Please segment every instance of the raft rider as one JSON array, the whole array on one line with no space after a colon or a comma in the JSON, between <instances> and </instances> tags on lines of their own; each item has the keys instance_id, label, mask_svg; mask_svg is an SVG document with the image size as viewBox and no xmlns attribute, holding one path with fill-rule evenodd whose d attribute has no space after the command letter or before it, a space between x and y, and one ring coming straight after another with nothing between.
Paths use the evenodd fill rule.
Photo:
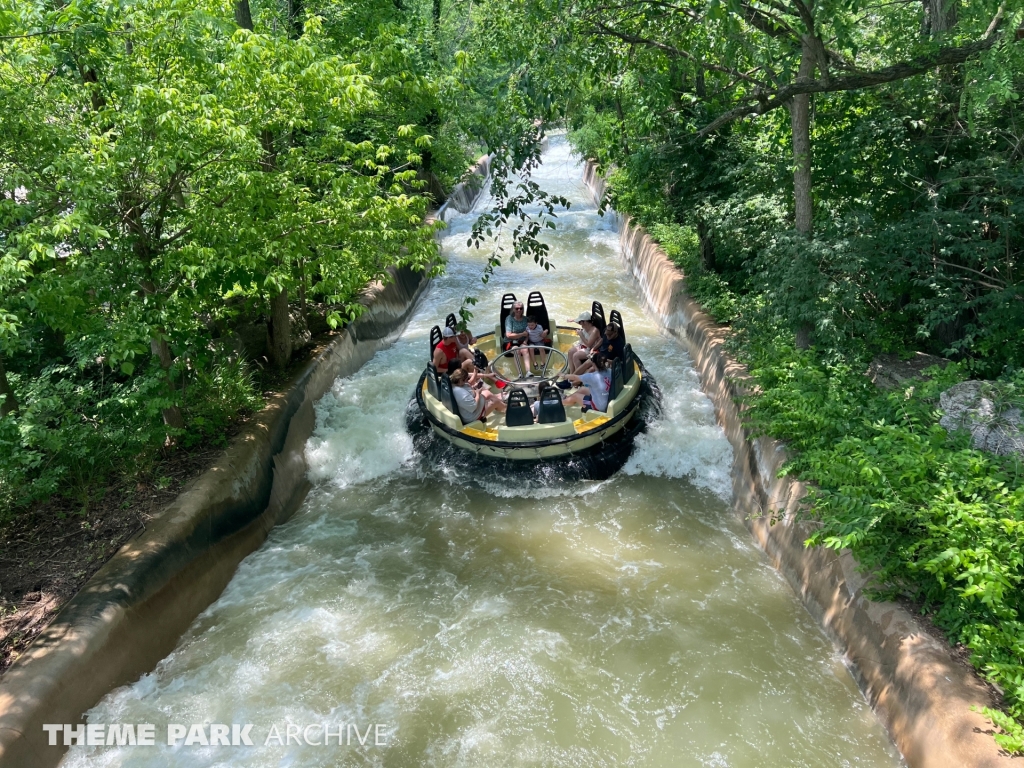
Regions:
<instances>
[{"instance_id":1,"label":"raft rider","mask_svg":"<svg viewBox=\"0 0 1024 768\"><path fill-rule=\"evenodd\" d=\"M473 353L467 348L459 349L456 339L456 332L447 326L442 329L442 341L435 347L433 355L433 363L439 373L447 373L455 370L463 360L473 360Z\"/></svg>"}]
</instances>

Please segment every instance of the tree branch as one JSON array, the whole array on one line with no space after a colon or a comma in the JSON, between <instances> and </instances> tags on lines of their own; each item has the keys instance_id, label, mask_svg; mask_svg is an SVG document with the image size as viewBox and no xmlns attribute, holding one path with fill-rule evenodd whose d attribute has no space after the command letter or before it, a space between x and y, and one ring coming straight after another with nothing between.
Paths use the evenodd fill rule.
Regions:
<instances>
[{"instance_id":1,"label":"tree branch","mask_svg":"<svg viewBox=\"0 0 1024 768\"><path fill-rule=\"evenodd\" d=\"M759 87L764 87L761 82L735 69L708 63L703 61L687 51L673 47L655 40L641 37L613 29L602 22L594 22L594 34L613 37L629 43L654 48L664 52L671 57L689 60L705 70L723 73L747 82Z\"/></svg>"},{"instance_id":2,"label":"tree branch","mask_svg":"<svg viewBox=\"0 0 1024 768\"><path fill-rule=\"evenodd\" d=\"M750 115L761 115L785 105L792 97L801 94L835 92L864 89L913 77L934 68L964 63L979 54L991 48L1002 38L1002 34L994 34L960 47L945 47L919 57L871 72L864 72L826 80L811 80L791 83L770 94L763 95L724 113L700 130L697 135L702 137L735 120Z\"/></svg>"}]
</instances>

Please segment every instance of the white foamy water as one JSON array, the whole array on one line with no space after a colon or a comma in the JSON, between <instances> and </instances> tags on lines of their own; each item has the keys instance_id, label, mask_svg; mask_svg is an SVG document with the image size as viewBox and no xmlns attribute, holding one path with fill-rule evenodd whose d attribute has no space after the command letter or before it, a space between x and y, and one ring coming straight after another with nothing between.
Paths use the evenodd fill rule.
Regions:
<instances>
[{"instance_id":1,"label":"white foamy water","mask_svg":"<svg viewBox=\"0 0 1024 768\"><path fill-rule=\"evenodd\" d=\"M465 249L471 216L456 218L442 244L451 261L447 275L435 281L403 335L353 376L339 381L317 406L317 425L306 449L314 488L298 513L243 562L221 598L208 608L154 671L106 696L88 715L91 723L154 723L161 742L167 723L253 723L254 746L73 747L64 766L396 766L896 766L898 757L843 666L780 576L767 566L728 504L731 451L685 353L644 315L635 287L620 266L612 223L596 216L565 143L555 139L536 178L548 189L574 201L549 238L556 270L547 274L526 263L502 269L488 287L478 284L486 254ZM628 339L661 384L664 416L640 437L623 471L603 482L475 475L458 461L432 463L417 455L404 424L404 409L427 356L427 332L470 293L479 297L476 332L494 328L499 294L510 289L520 295L543 289L553 320L572 317L596 298L623 313ZM269 729L326 722L384 726L384 746L264 745Z\"/></svg>"}]
</instances>

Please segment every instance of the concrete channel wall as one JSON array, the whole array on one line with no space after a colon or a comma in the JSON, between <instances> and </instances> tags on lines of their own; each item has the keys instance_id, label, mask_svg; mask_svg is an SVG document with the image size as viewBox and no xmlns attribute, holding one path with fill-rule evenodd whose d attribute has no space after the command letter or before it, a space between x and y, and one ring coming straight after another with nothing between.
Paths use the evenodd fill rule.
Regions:
<instances>
[{"instance_id":1,"label":"concrete channel wall","mask_svg":"<svg viewBox=\"0 0 1024 768\"><path fill-rule=\"evenodd\" d=\"M735 508L774 567L784 575L805 606L840 650L860 687L911 768L1019 768L1024 762L1003 754L988 733L991 724L970 708L989 705L988 693L972 671L954 659L947 644L932 637L917 618L896 604L868 600L863 594L865 580L852 556L820 548L804 548L813 523L794 519L796 511L806 493L806 485L790 477L777 477L787 455L783 444L767 437L753 439L743 426L739 401L749 377L746 368L727 354L724 343L729 331L718 325L685 293L685 278L648 234L627 217L618 217L623 260L639 284L648 308L666 330L682 342L698 369L703 390L712 399L718 419L735 451L732 473ZM587 163L584 179L597 201L603 197L606 184L593 163Z\"/></svg>"},{"instance_id":2,"label":"concrete channel wall","mask_svg":"<svg viewBox=\"0 0 1024 768\"><path fill-rule=\"evenodd\" d=\"M235 439L218 461L148 523L142 534L129 541L90 580L0 680L0 768L50 768L58 764L67 748L48 745L43 723L82 723L83 714L111 690L137 679L170 653L195 618L222 593L242 559L259 547L274 527L288 519L301 504L309 488L303 448L315 424L314 405L338 377L350 375L401 332L429 281L424 273L398 268L387 285L373 284L361 297L368 309L308 362ZM466 182L457 186L434 218L443 219L449 206L468 212L486 186L490 160L486 156L471 168Z\"/></svg>"}]
</instances>

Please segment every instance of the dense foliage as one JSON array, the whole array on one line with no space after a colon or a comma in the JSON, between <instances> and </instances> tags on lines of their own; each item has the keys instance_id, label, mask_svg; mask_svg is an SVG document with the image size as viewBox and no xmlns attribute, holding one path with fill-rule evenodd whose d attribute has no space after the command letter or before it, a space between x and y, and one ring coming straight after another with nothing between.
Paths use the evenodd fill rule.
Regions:
<instances>
[{"instance_id":1,"label":"dense foliage","mask_svg":"<svg viewBox=\"0 0 1024 768\"><path fill-rule=\"evenodd\" d=\"M436 65L429 14L387 2L234 5L220 0L42 3L21 0L0 7L0 230L0 516L19 506L58 491L88 500L89 489L118 464L141 465L168 439L183 443L222 435L227 420L260 404L254 369L240 358L285 367L308 322L335 325L359 312L358 292L395 266L431 269L437 258L432 229L423 225L431 188L451 187L467 165L469 142L446 111L449 75Z\"/></svg>"},{"instance_id":2,"label":"dense foliage","mask_svg":"<svg viewBox=\"0 0 1024 768\"><path fill-rule=\"evenodd\" d=\"M786 469L815 484L809 498L811 515L820 522L808 544L855 552L862 566L870 572L877 592L886 597L908 598L919 604L952 639L972 650L972 662L1003 690L1011 714L1024 720L1024 471L1019 458L1002 458L972 449L967 433L948 434L937 422L935 407L938 392L963 376L954 365L912 389L880 393L863 374L863 368L798 351L773 339L765 345L762 327L756 330L742 350L763 393L751 401L752 422L757 430L786 440L796 456ZM1003 395L1019 402L1024 390L1020 379L1002 384ZM1013 731L1012 720L1003 727Z\"/></svg>"}]
</instances>

